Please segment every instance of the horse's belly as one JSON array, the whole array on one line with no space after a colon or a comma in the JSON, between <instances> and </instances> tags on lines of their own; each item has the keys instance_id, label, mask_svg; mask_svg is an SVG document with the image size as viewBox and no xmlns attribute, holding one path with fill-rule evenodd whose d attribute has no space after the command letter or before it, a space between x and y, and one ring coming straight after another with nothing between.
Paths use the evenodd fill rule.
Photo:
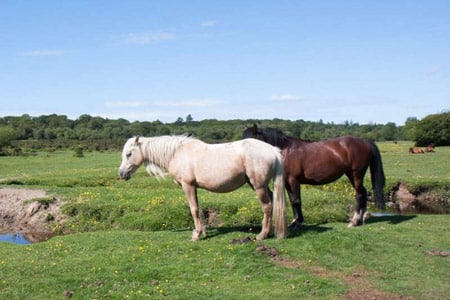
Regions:
<instances>
[{"instance_id":1,"label":"horse's belly","mask_svg":"<svg viewBox=\"0 0 450 300\"><path fill-rule=\"evenodd\" d=\"M342 174L336 177L327 177L323 178L317 177L303 177L300 181L300 183L312 185L321 185L331 183L335 181L341 177L342 175Z\"/></svg>"},{"instance_id":2,"label":"horse's belly","mask_svg":"<svg viewBox=\"0 0 450 300\"><path fill-rule=\"evenodd\" d=\"M222 176L219 174L212 174L209 176L197 176L196 181L196 185L199 187L212 192L220 193L224 193L229 192L235 190L240 187L246 183L245 175L244 174L232 177Z\"/></svg>"},{"instance_id":3,"label":"horse's belly","mask_svg":"<svg viewBox=\"0 0 450 300\"><path fill-rule=\"evenodd\" d=\"M330 183L335 181L341 177L344 173L344 171L338 168L332 171L328 170L322 170L319 168L312 168L314 169L304 171L301 182L304 183L314 185L318 185Z\"/></svg>"}]
</instances>

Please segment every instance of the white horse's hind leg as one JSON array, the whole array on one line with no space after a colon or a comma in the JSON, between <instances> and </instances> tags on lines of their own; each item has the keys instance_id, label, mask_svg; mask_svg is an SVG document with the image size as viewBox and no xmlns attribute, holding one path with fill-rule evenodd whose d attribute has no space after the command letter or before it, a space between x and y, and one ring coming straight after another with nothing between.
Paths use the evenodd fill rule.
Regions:
<instances>
[{"instance_id":1,"label":"white horse's hind leg","mask_svg":"<svg viewBox=\"0 0 450 300\"><path fill-rule=\"evenodd\" d=\"M203 225L202 221L200 217L198 203L197 195L197 191L195 187L187 185L182 185L184 191L190 206L190 211L193 218L195 228L192 233L192 241L198 241L200 238L200 236L203 232L203 236L207 235L206 234L206 229Z\"/></svg>"},{"instance_id":2,"label":"white horse's hind leg","mask_svg":"<svg viewBox=\"0 0 450 300\"><path fill-rule=\"evenodd\" d=\"M262 222L262 228L261 232L257 235L256 239L258 240L262 240L266 238L269 234L271 229L272 223L272 201L271 199L267 188L261 188L256 190L259 199L260 199L262 206L262 208L264 215Z\"/></svg>"}]
</instances>

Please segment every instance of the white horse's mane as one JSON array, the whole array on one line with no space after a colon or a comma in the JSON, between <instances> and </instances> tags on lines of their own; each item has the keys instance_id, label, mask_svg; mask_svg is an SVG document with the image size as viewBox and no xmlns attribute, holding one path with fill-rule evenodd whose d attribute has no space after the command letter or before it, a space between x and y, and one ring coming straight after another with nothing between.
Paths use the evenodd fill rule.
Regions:
<instances>
[{"instance_id":1,"label":"white horse's mane","mask_svg":"<svg viewBox=\"0 0 450 300\"><path fill-rule=\"evenodd\" d=\"M180 135L178 136L164 136L156 137L140 138L141 145L143 153L144 153L145 167L148 173L160 178L165 178L167 168L169 164L173 157L184 141L188 140L193 138L186 135Z\"/></svg>"}]
</instances>

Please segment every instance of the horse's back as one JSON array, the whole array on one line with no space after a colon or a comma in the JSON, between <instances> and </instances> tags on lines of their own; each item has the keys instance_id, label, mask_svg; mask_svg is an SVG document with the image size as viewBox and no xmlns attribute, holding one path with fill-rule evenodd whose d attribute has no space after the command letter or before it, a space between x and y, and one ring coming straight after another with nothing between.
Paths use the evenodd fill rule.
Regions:
<instances>
[{"instance_id":1,"label":"horse's back","mask_svg":"<svg viewBox=\"0 0 450 300\"><path fill-rule=\"evenodd\" d=\"M364 166L368 164L372 155L371 150L372 152L370 143L366 140L359 138L351 136L344 136L327 140L322 143L328 146L330 150L340 157L345 163L354 168L364 165Z\"/></svg>"},{"instance_id":2,"label":"horse's back","mask_svg":"<svg viewBox=\"0 0 450 300\"><path fill-rule=\"evenodd\" d=\"M168 170L178 183L184 182L217 192L228 192L237 188L246 183L248 177L254 176L254 173L260 172L265 175L270 172L273 163L276 158L276 148L258 140L248 139L229 143L209 144L199 140L193 139L184 143L182 147L173 158L171 162Z\"/></svg>"}]
</instances>

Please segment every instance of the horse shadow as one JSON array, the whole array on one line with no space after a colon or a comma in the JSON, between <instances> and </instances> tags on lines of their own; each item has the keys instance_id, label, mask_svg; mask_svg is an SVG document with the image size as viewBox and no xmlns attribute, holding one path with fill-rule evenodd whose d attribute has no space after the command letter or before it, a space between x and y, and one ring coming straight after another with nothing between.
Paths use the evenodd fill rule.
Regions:
<instances>
[{"instance_id":1,"label":"horse shadow","mask_svg":"<svg viewBox=\"0 0 450 300\"><path fill-rule=\"evenodd\" d=\"M206 237L203 239L212 239L219 236L219 237L231 233L239 232L243 234L251 236L256 235L261 231L261 226L225 226L221 227L208 227ZM319 233L323 233L334 229L325 225L328 223L326 222L323 223L307 224L302 224L299 228L293 229L288 229L288 234L286 238L289 239L296 238L305 234L309 232ZM388 214L390 215L372 216L365 221L365 225L371 224L380 223L384 222L392 225L396 225L416 218L416 215ZM191 231L191 229L180 229L174 231ZM272 235L269 237L273 237Z\"/></svg>"},{"instance_id":2,"label":"horse shadow","mask_svg":"<svg viewBox=\"0 0 450 300\"><path fill-rule=\"evenodd\" d=\"M323 225L327 223L316 223L314 224L303 224L298 228L292 229L288 229L288 234L287 238L295 238L309 232L322 233L332 230L334 228L325 226Z\"/></svg>"},{"instance_id":3,"label":"horse shadow","mask_svg":"<svg viewBox=\"0 0 450 300\"><path fill-rule=\"evenodd\" d=\"M250 235L254 235L258 234L261 230L261 226L240 226L228 227L215 227L207 229L207 234L206 239L210 239L218 236L225 235L229 233L239 232ZM331 230L333 228L324 226L325 223L318 224L310 224L302 225L299 229L291 230L289 228L287 238L294 238L300 236L305 233L310 232L322 233ZM269 236L273 238L273 235Z\"/></svg>"},{"instance_id":4,"label":"horse shadow","mask_svg":"<svg viewBox=\"0 0 450 300\"><path fill-rule=\"evenodd\" d=\"M388 214L390 215L373 216L373 215L365 221L365 224L371 224L384 222L388 223L392 225L396 225L413 219L416 218L416 215L410 215L392 214Z\"/></svg>"}]
</instances>

